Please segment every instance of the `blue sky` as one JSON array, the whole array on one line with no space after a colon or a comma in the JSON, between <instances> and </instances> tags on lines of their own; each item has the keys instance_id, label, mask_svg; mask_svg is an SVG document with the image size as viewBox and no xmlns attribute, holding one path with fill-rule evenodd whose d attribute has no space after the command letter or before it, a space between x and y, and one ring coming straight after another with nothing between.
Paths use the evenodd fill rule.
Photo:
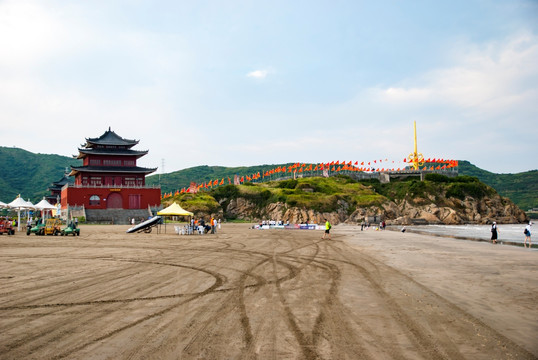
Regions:
<instances>
[{"instance_id":1,"label":"blue sky","mask_svg":"<svg viewBox=\"0 0 538 360\"><path fill-rule=\"evenodd\" d=\"M33 152L73 155L86 137L100 136L109 126L122 137L140 139L138 149L150 151L138 164L159 169L168 172L199 165L240 166L288 162L367 161L387 158L399 162L413 150L413 121L417 122L419 151L426 157L465 159L491 172L516 172L538 169L538 2L534 1L118 1L52 1L0 0L0 145L19 147Z\"/></svg>"}]
</instances>

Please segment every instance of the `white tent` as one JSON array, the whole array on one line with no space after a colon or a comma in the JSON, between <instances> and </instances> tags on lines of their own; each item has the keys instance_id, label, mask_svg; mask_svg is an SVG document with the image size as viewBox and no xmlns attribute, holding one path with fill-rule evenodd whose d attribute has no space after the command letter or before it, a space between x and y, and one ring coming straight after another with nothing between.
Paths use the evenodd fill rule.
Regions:
<instances>
[{"instance_id":1,"label":"white tent","mask_svg":"<svg viewBox=\"0 0 538 360\"><path fill-rule=\"evenodd\" d=\"M18 215L18 220L17 227L18 225L18 230L19 232L21 227L20 220L20 213L21 209L27 209L34 208L34 205L30 202L28 202L23 199L19 196L7 205L11 208L17 209Z\"/></svg>"},{"instance_id":2,"label":"white tent","mask_svg":"<svg viewBox=\"0 0 538 360\"><path fill-rule=\"evenodd\" d=\"M0 202L0 208L5 208L9 206L5 203L1 201Z\"/></svg>"}]
</instances>

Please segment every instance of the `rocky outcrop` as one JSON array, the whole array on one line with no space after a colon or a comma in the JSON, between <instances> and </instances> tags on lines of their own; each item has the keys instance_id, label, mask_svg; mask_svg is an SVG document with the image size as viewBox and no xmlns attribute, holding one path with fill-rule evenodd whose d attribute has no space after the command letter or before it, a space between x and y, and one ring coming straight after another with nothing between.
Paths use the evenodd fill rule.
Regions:
<instances>
[{"instance_id":1,"label":"rocky outcrop","mask_svg":"<svg viewBox=\"0 0 538 360\"><path fill-rule=\"evenodd\" d=\"M508 199L495 194L494 196L486 197L479 199L468 197L463 200L452 198L422 198L408 199L397 202L387 201L379 207L357 208L351 211L349 205L343 201L339 201L337 210L329 213L321 213L313 210L289 206L282 202L271 203L261 208L243 198L239 198L223 202L223 213L225 217L255 221L273 219L293 223L322 223L327 219L334 224L343 223L359 223L368 216L383 215L388 224L409 224L419 220L424 223L439 224L464 224L468 223L485 224L495 221L499 223L521 223L527 220L524 212Z\"/></svg>"}]
</instances>

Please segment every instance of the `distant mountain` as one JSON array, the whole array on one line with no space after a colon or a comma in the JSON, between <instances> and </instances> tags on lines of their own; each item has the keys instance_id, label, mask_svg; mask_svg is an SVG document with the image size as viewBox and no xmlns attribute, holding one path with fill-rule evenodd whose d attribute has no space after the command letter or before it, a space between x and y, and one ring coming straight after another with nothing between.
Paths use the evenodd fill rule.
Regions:
<instances>
[{"instance_id":1,"label":"distant mountain","mask_svg":"<svg viewBox=\"0 0 538 360\"><path fill-rule=\"evenodd\" d=\"M19 193L25 200L29 199L34 203L40 201L42 197L51 194L47 189L52 183L61 179L64 173L65 169L71 165L80 165L81 161L68 157L51 154L37 154L18 148L0 147L0 200L6 202L11 202Z\"/></svg>"},{"instance_id":2,"label":"distant mountain","mask_svg":"<svg viewBox=\"0 0 538 360\"><path fill-rule=\"evenodd\" d=\"M501 195L509 198L523 210L527 211L533 208L538 208L538 170L534 170L515 174L498 174L489 172L479 168L467 161L459 161L459 175L468 175L477 177L479 180L492 187Z\"/></svg>"}]
</instances>

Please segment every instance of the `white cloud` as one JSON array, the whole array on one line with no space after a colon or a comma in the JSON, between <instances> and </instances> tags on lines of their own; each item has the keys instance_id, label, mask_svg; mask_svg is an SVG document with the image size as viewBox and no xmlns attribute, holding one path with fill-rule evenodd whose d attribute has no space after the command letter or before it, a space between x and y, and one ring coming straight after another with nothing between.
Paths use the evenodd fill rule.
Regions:
<instances>
[{"instance_id":1,"label":"white cloud","mask_svg":"<svg viewBox=\"0 0 538 360\"><path fill-rule=\"evenodd\" d=\"M510 110L515 106L527 106L536 102L538 93L537 81L538 77L538 39L531 35L522 35L513 38L507 42L497 42L482 46L470 45L458 50L458 58L455 65L451 67L432 70L417 78L404 80L401 85L394 85L384 89L374 89L370 91L378 101L394 104L401 104L421 106L436 104L441 104L484 113L491 113Z\"/></svg>"},{"instance_id":2,"label":"white cloud","mask_svg":"<svg viewBox=\"0 0 538 360\"><path fill-rule=\"evenodd\" d=\"M269 70L256 70L254 71L250 72L247 74L247 78L248 77L259 79L263 79L266 78L269 73Z\"/></svg>"}]
</instances>

